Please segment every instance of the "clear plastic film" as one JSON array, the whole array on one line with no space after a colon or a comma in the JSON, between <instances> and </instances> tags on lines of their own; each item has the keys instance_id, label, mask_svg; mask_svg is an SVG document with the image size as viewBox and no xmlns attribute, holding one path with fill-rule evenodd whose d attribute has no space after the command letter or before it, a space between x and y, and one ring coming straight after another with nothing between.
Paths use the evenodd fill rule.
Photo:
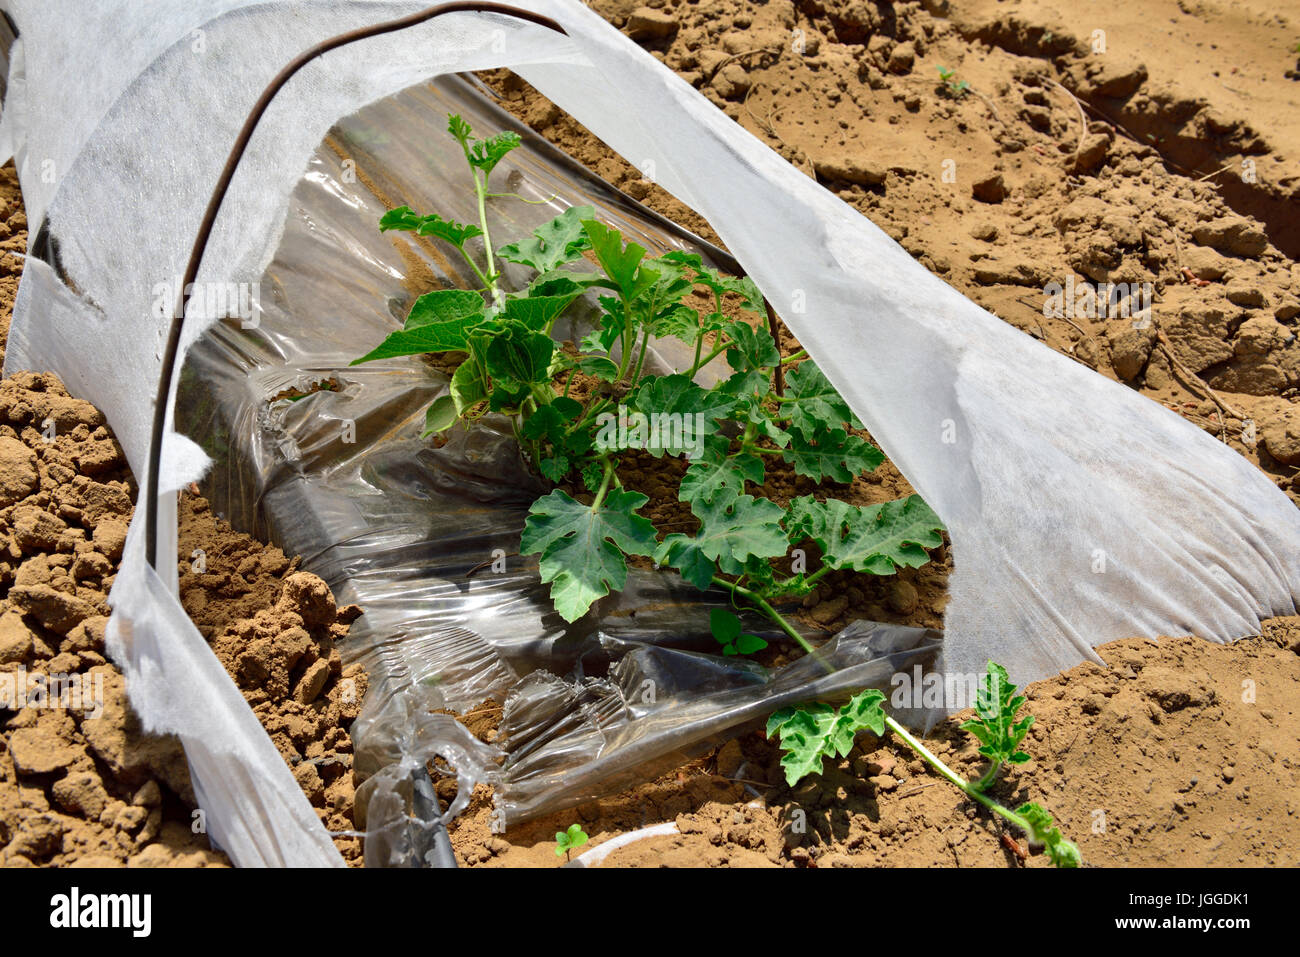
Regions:
<instances>
[{"instance_id":1,"label":"clear plastic film","mask_svg":"<svg viewBox=\"0 0 1300 957\"><path fill-rule=\"evenodd\" d=\"M337 120L438 74L508 65L663 187L704 215L886 452L950 528L953 566L941 668L964 675L998 659L1023 683L1095 656L1093 645L1124 636L1194 633L1219 642L1254 633L1264 616L1295 613L1300 586L1300 513L1254 466L1173 413L1069 360L998 320L927 271L878 228L754 139L668 69L575 0L522 0L520 6L558 19L569 37L498 15L457 13L395 35L336 50L305 68L274 101L241 163L205 256L200 283L260 282L272 262L309 161ZM49 369L104 410L139 477L148 455L154 395L168 315L154 310L158 284L179 274L226 151L265 83L292 57L326 36L421 9L411 0L160 0L149 5L117 0L0 0L22 34L10 52L0 143L13 151L33 222L30 259L17 295L5 369ZM221 749L215 702L225 691L193 684L191 735L221 757L195 771L237 782L213 800L208 817L242 823L225 827L236 862L326 863L309 842L280 839L259 849L250 835L320 829L281 811L291 797L251 773L272 749L268 741L240 740ZM137 553L120 571L113 606L131 621L158 621L137 604L175 603L173 575L164 567L157 591L139 585L147 572ZM114 647L145 725L169 731L177 721L126 642ZM196 445L169 437L164 489L197 478L206 462ZM375 280L361 255L319 268L341 301ZM395 372L386 407L398 423L431 395ZM149 647L186 646L152 663L165 675L202 651L185 631L154 636ZM354 506L337 499L300 520L344 529ZM191 308L186 345L221 316ZM389 474L411 468L394 433ZM174 498L163 499L162 530L174 531ZM303 455L328 455L328 439L298 445ZM300 330L311 329L329 317L299 315ZM414 526L405 547L418 555L422 530ZM401 174L422 183L432 172L414 166ZM289 496L297 476L268 494Z\"/></svg>"},{"instance_id":2,"label":"clear plastic film","mask_svg":"<svg viewBox=\"0 0 1300 957\"><path fill-rule=\"evenodd\" d=\"M903 649L937 652L937 634L877 625L871 640L844 638L834 654L845 669L833 683L806 665L771 674L748 660L722 657L708 627L708 611L726 599L698 592L674 573L632 569L627 587L572 626L554 614L533 560L516 554L526 509L544 488L525 466L505 420L454 431L441 449L420 438L425 405L447 388L448 375L417 357L348 366L366 343L379 340L426 289L467 283L438 246L375 226L385 209L401 204L462 220L474 216L474 197L463 188L463 155L443 130L448 113L459 113L477 129L496 130L516 124L463 79L450 78L394 96L337 124L299 186L266 284L273 289L254 322L222 322L190 350L178 405L181 429L200 440L215 463L203 486L215 508L243 527L259 529L365 612L352 626L346 654L366 666L372 686L353 732L368 832L409 836L413 794L408 781L438 756L459 775L458 797L447 814L459 813L477 783L493 783L506 823L582 802L673 767L780 705L887 679L889 669L862 670ZM526 234L569 205L592 204L600 217L654 250L689 249L710 258L717 252L635 204L527 132L524 145L497 168L501 189L518 195L493 201L488 221L500 241ZM469 742L464 729L437 709L467 710L491 696L505 704L500 749ZM393 854L418 855L419 842L395 837L367 845L369 863L402 863ZM595 314L594 301L583 301L556 335L577 339ZM650 363L665 371L679 358L655 352ZM309 390L327 380L331 387L289 399L284 390ZM377 795L398 781L403 802ZM773 636L771 626L755 618L749 627Z\"/></svg>"}]
</instances>

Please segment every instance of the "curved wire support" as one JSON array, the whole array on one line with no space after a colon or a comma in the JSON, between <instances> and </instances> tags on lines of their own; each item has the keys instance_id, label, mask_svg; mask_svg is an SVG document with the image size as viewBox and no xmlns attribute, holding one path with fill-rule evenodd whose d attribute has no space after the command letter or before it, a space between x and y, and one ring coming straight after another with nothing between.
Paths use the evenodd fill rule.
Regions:
<instances>
[{"instance_id":1,"label":"curved wire support","mask_svg":"<svg viewBox=\"0 0 1300 957\"><path fill-rule=\"evenodd\" d=\"M306 50L287 65L273 78L255 103L236 138L210 199L194 242L180 289L163 356L152 426L145 500L146 560L157 571L157 535L159 490L162 444L189 293L195 281L220 208L252 136L273 99L292 77L304 67L323 54L354 42L416 26L445 14L459 12L497 13L533 23L566 35L566 31L553 19L506 4L491 2L448 2L396 19L356 29L325 40Z\"/></svg>"}]
</instances>

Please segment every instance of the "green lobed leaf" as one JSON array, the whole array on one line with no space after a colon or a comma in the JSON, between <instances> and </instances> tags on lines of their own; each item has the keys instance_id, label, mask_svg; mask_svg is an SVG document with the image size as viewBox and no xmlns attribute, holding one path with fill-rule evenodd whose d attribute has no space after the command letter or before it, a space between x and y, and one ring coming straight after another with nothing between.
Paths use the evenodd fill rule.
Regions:
<instances>
[{"instance_id":1,"label":"green lobed leaf","mask_svg":"<svg viewBox=\"0 0 1300 957\"><path fill-rule=\"evenodd\" d=\"M505 318L519 321L533 331L548 331L554 320L576 299L576 294L548 296L532 295L524 297L513 297L506 300L502 314Z\"/></svg>"},{"instance_id":2,"label":"green lobed leaf","mask_svg":"<svg viewBox=\"0 0 1300 957\"><path fill-rule=\"evenodd\" d=\"M544 476L551 481L557 483L561 482L568 473L572 467L570 459L562 453L549 457L545 457L539 460L538 467Z\"/></svg>"},{"instance_id":3,"label":"green lobed leaf","mask_svg":"<svg viewBox=\"0 0 1300 957\"><path fill-rule=\"evenodd\" d=\"M525 438L548 443L552 454L542 457L538 464L539 468L548 479L558 483L564 478L577 462L581 461L591 449L593 439L589 430L576 430L572 428L584 412L582 404L570 398L561 396L555 398L550 404L540 407L528 417L521 430Z\"/></svg>"},{"instance_id":4,"label":"green lobed leaf","mask_svg":"<svg viewBox=\"0 0 1300 957\"><path fill-rule=\"evenodd\" d=\"M637 296L633 304L637 318L655 337L675 334L675 330L697 330L699 323L697 313L682 303L682 299L692 291L693 287L689 281L655 268L658 278Z\"/></svg>"},{"instance_id":5,"label":"green lobed leaf","mask_svg":"<svg viewBox=\"0 0 1300 957\"><path fill-rule=\"evenodd\" d=\"M462 414L488 397L483 387L482 369L474 358L468 358L459 365L452 376L449 389L458 414Z\"/></svg>"},{"instance_id":6,"label":"green lobed leaf","mask_svg":"<svg viewBox=\"0 0 1300 957\"><path fill-rule=\"evenodd\" d=\"M782 403L782 413L790 418L792 426L810 439L820 432L829 429L843 429L845 423L854 423L856 419L848 405L813 361L805 360L786 374L786 398Z\"/></svg>"},{"instance_id":7,"label":"green lobed leaf","mask_svg":"<svg viewBox=\"0 0 1300 957\"><path fill-rule=\"evenodd\" d=\"M789 448L782 452L783 460L792 465L797 474L809 477L819 482L829 480L847 484L859 475L872 471L885 461L883 453L865 440L840 428L820 430L811 436L793 437Z\"/></svg>"},{"instance_id":8,"label":"green lobed leaf","mask_svg":"<svg viewBox=\"0 0 1300 957\"><path fill-rule=\"evenodd\" d=\"M380 223L381 232L393 230L415 231L424 218L410 207L405 205L388 211L381 216Z\"/></svg>"},{"instance_id":9,"label":"green lobed leaf","mask_svg":"<svg viewBox=\"0 0 1300 957\"><path fill-rule=\"evenodd\" d=\"M679 487L679 500L690 503L699 502L707 506L720 497L729 501L743 494L746 480L761 486L765 477L765 468L761 457L750 453L726 454L730 441L721 436L710 436L705 439L703 454L690 465L682 477Z\"/></svg>"},{"instance_id":10,"label":"green lobed leaf","mask_svg":"<svg viewBox=\"0 0 1300 957\"><path fill-rule=\"evenodd\" d=\"M773 729L773 718L769 720L769 737L774 730L779 737L780 746L784 753L780 760L788 785L792 787L808 775L821 773L823 760L828 754L827 748L831 726L836 716L836 710L821 703L792 709L782 709L783 720Z\"/></svg>"},{"instance_id":11,"label":"green lobed leaf","mask_svg":"<svg viewBox=\"0 0 1300 957\"><path fill-rule=\"evenodd\" d=\"M770 332L764 327L756 327L738 320L732 322L725 327L726 334L732 341L732 346L726 350L726 357L729 365L738 372L746 372L772 368L780 363L781 358Z\"/></svg>"},{"instance_id":12,"label":"green lobed leaf","mask_svg":"<svg viewBox=\"0 0 1300 957\"><path fill-rule=\"evenodd\" d=\"M555 346L550 337L543 333L531 331L521 324L512 324L502 333L492 338L486 349L487 368L494 384L508 391L519 391L533 385L549 383L549 371L551 359Z\"/></svg>"},{"instance_id":13,"label":"green lobed leaf","mask_svg":"<svg viewBox=\"0 0 1300 957\"><path fill-rule=\"evenodd\" d=\"M674 374L666 376L646 376L639 384L628 403L631 408L648 416L674 416L678 418L664 421L681 425L677 428L659 429L656 446L646 448L655 457L694 453L699 448L703 438L717 432L717 419L727 417L734 405L734 399L727 395L700 387L684 374Z\"/></svg>"},{"instance_id":14,"label":"green lobed leaf","mask_svg":"<svg viewBox=\"0 0 1300 957\"><path fill-rule=\"evenodd\" d=\"M503 246L498 251L498 255L507 261L529 266L541 274L546 274L565 264L581 258L583 251L591 247L590 241L583 227L583 221L592 219L595 210L592 206L571 207L534 231L531 238ZM550 277L547 281L566 277Z\"/></svg>"},{"instance_id":15,"label":"green lobed leaf","mask_svg":"<svg viewBox=\"0 0 1300 957\"><path fill-rule=\"evenodd\" d=\"M529 511L521 538L520 554L540 554L541 581L551 583L551 597L558 613L567 621L573 622L583 615L598 598L624 587L627 571L624 554L649 556L654 552L655 530L649 520L634 513L649 500L644 494L622 490L610 490L599 507L586 506L557 489L535 501Z\"/></svg>"},{"instance_id":16,"label":"green lobed leaf","mask_svg":"<svg viewBox=\"0 0 1300 957\"><path fill-rule=\"evenodd\" d=\"M483 171L486 176L490 175L498 163L510 152L519 146L521 142L519 134L513 131L504 131L491 137L474 143L469 152L468 158L471 165Z\"/></svg>"},{"instance_id":17,"label":"green lobed leaf","mask_svg":"<svg viewBox=\"0 0 1300 957\"><path fill-rule=\"evenodd\" d=\"M598 261L627 302L632 302L659 279L659 273L649 268L639 268L647 250L635 243L624 243L620 233L594 219L586 219L582 224Z\"/></svg>"},{"instance_id":18,"label":"green lobed leaf","mask_svg":"<svg viewBox=\"0 0 1300 957\"><path fill-rule=\"evenodd\" d=\"M861 508L833 499L820 503L810 496L792 499L787 520L791 541L798 541L804 537L811 538L822 549L822 561L834 568L881 575L892 574L899 567L919 567L930 560L926 548L935 548L942 544L942 522L917 494L906 498Z\"/></svg>"},{"instance_id":19,"label":"green lobed leaf","mask_svg":"<svg viewBox=\"0 0 1300 957\"><path fill-rule=\"evenodd\" d=\"M603 465L598 461L592 460L582 467L581 472L584 484L588 491L595 493L601 485L603 477Z\"/></svg>"},{"instance_id":20,"label":"green lobed leaf","mask_svg":"<svg viewBox=\"0 0 1300 957\"><path fill-rule=\"evenodd\" d=\"M463 248L465 243L470 239L482 236L483 232L477 225L457 223L432 214L422 218L420 223L416 229L418 235L435 237L446 241L459 248Z\"/></svg>"},{"instance_id":21,"label":"green lobed leaf","mask_svg":"<svg viewBox=\"0 0 1300 957\"><path fill-rule=\"evenodd\" d=\"M408 206L401 206L385 213L380 220L380 232L395 230L412 231L420 235L441 238L460 248L470 239L483 235L482 231L478 226L463 224L444 219L436 214L424 215L417 213Z\"/></svg>"},{"instance_id":22,"label":"green lobed leaf","mask_svg":"<svg viewBox=\"0 0 1300 957\"><path fill-rule=\"evenodd\" d=\"M461 320L482 318L484 310L484 300L478 292L456 289L445 289L426 293L417 298L407 315L403 328L408 331L418 327L438 323L449 323Z\"/></svg>"},{"instance_id":23,"label":"green lobed leaf","mask_svg":"<svg viewBox=\"0 0 1300 957\"><path fill-rule=\"evenodd\" d=\"M458 420L459 416L455 401L451 395L438 397L427 409L424 429L421 435L422 438L444 431L451 426Z\"/></svg>"},{"instance_id":24,"label":"green lobed leaf","mask_svg":"<svg viewBox=\"0 0 1300 957\"><path fill-rule=\"evenodd\" d=\"M583 412L583 406L575 400L567 397L558 396L549 404L539 408L527 419L522 428L523 435L530 439L546 439L556 443L561 442L569 426L575 422Z\"/></svg>"},{"instance_id":25,"label":"green lobed leaf","mask_svg":"<svg viewBox=\"0 0 1300 957\"><path fill-rule=\"evenodd\" d=\"M737 278L723 275L716 270L704 264L700 255L681 251L673 251L655 260L656 267L662 264L682 272L689 270L693 273L693 282L707 287L720 296L730 292L741 297L743 308L759 314L765 314L766 308L764 298L754 282L748 277Z\"/></svg>"},{"instance_id":26,"label":"green lobed leaf","mask_svg":"<svg viewBox=\"0 0 1300 957\"><path fill-rule=\"evenodd\" d=\"M612 383L618 378L619 369L617 363L605 356L595 355L582 357L578 362L578 367L587 375Z\"/></svg>"},{"instance_id":27,"label":"green lobed leaf","mask_svg":"<svg viewBox=\"0 0 1300 957\"><path fill-rule=\"evenodd\" d=\"M430 322L408 330L404 329L393 332L376 348L362 357L352 361L350 365L396 357L453 351L467 351L469 347L467 335L481 317L476 316L449 322Z\"/></svg>"},{"instance_id":28,"label":"green lobed leaf","mask_svg":"<svg viewBox=\"0 0 1300 957\"><path fill-rule=\"evenodd\" d=\"M964 722L960 727L973 735L982 744L978 752L999 766L1003 763L1021 764L1030 760L1030 756L1018 749L1035 720L1032 715L1016 721L1017 714L1026 701L1025 697L1016 695L1017 686L1011 683L1006 668L989 660L986 671L978 687L975 706L976 718Z\"/></svg>"},{"instance_id":29,"label":"green lobed leaf","mask_svg":"<svg viewBox=\"0 0 1300 957\"><path fill-rule=\"evenodd\" d=\"M488 405L489 411L513 415L520 412L525 401L532 394L529 386L514 384L508 386L499 381L494 380L492 390L488 398Z\"/></svg>"},{"instance_id":30,"label":"green lobed leaf","mask_svg":"<svg viewBox=\"0 0 1300 957\"><path fill-rule=\"evenodd\" d=\"M453 351L469 351L468 333L483 321L483 299L476 292L461 290L437 290L420 296L412 306L403 328L390 334L379 346L364 356L353 361L351 365L383 359L404 356Z\"/></svg>"},{"instance_id":31,"label":"green lobed leaf","mask_svg":"<svg viewBox=\"0 0 1300 957\"><path fill-rule=\"evenodd\" d=\"M781 761L788 784L792 787L809 774L821 773L825 757L847 757L859 732L867 730L880 737L885 731L884 694L877 689L865 689L839 709L820 703L782 709L769 717L766 729L767 737L778 736L783 753Z\"/></svg>"},{"instance_id":32,"label":"green lobed leaf","mask_svg":"<svg viewBox=\"0 0 1300 957\"><path fill-rule=\"evenodd\" d=\"M468 149L468 145L472 132L472 127L459 114L450 114L448 118L448 132L464 146Z\"/></svg>"},{"instance_id":33,"label":"green lobed leaf","mask_svg":"<svg viewBox=\"0 0 1300 957\"><path fill-rule=\"evenodd\" d=\"M622 336L627 321L626 312L621 301L615 297L599 297L598 302L602 308L599 318L600 327L582 339L580 346L585 352L608 352L614 343Z\"/></svg>"},{"instance_id":34,"label":"green lobed leaf","mask_svg":"<svg viewBox=\"0 0 1300 957\"><path fill-rule=\"evenodd\" d=\"M736 404L733 416L754 424L758 427L759 434L769 439L781 449L790 444L792 436L782 428L765 405L772 384L766 372L756 370L747 372L737 372L715 387L715 391L735 398Z\"/></svg>"},{"instance_id":35,"label":"green lobed leaf","mask_svg":"<svg viewBox=\"0 0 1300 957\"><path fill-rule=\"evenodd\" d=\"M699 312L685 305L679 303L662 311L648 324L652 335L661 338L676 337L692 347L703 331L711 331L706 327L702 327Z\"/></svg>"},{"instance_id":36,"label":"green lobed leaf","mask_svg":"<svg viewBox=\"0 0 1300 957\"><path fill-rule=\"evenodd\" d=\"M696 544L694 539L681 533L676 533L666 537L656 550L654 557L657 566L667 565L677 569L683 579L702 591L708 591L717 570L717 562L706 555Z\"/></svg>"},{"instance_id":37,"label":"green lobed leaf","mask_svg":"<svg viewBox=\"0 0 1300 957\"><path fill-rule=\"evenodd\" d=\"M724 574L741 574L749 557L770 558L784 554L788 547L786 536L779 523L784 514L780 506L768 500L747 495L733 497L719 496L711 503L693 501L690 508L702 525L694 537L678 533L667 536L655 552L656 563L677 568L687 580L699 587L707 587L703 573L715 563Z\"/></svg>"}]
</instances>

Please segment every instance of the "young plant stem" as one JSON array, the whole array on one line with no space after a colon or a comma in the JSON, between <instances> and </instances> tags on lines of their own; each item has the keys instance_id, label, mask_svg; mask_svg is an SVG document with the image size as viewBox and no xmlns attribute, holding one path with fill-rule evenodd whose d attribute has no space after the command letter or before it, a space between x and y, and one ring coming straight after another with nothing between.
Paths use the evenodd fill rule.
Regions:
<instances>
[{"instance_id":1,"label":"young plant stem","mask_svg":"<svg viewBox=\"0 0 1300 957\"><path fill-rule=\"evenodd\" d=\"M588 427L589 424L597 419L601 413L607 409L611 404L610 399L601 399L590 406L579 423L568 430L570 432L579 432Z\"/></svg>"},{"instance_id":2,"label":"young plant stem","mask_svg":"<svg viewBox=\"0 0 1300 957\"><path fill-rule=\"evenodd\" d=\"M635 353L636 337L636 331L631 318L631 308L625 296L620 291L620 297L625 317L624 326L621 335L622 352L617 375L614 384L616 385L624 380L632 364L632 360Z\"/></svg>"},{"instance_id":3,"label":"young plant stem","mask_svg":"<svg viewBox=\"0 0 1300 957\"><path fill-rule=\"evenodd\" d=\"M900 738L920 757L932 766L944 777L971 798L1016 826L1032 838L1035 832L1030 824L1024 817L997 803L979 790L978 785L967 781L951 769L887 713L884 719L886 727Z\"/></svg>"},{"instance_id":4,"label":"young plant stem","mask_svg":"<svg viewBox=\"0 0 1300 957\"><path fill-rule=\"evenodd\" d=\"M999 761L993 761L982 777L977 781L972 783L972 787L978 791L983 792L992 784L1002 766Z\"/></svg>"},{"instance_id":5,"label":"young plant stem","mask_svg":"<svg viewBox=\"0 0 1300 957\"><path fill-rule=\"evenodd\" d=\"M493 305L498 304L500 296L499 286L496 280L493 247L491 242L486 210L487 186L487 174L475 168L473 174L480 226L485 250L487 274L479 273L479 278L488 289Z\"/></svg>"},{"instance_id":6,"label":"young plant stem","mask_svg":"<svg viewBox=\"0 0 1300 957\"><path fill-rule=\"evenodd\" d=\"M607 455L602 458L604 473L602 482L594 498L590 509L594 512L598 510L603 503L614 475L614 467L612 459Z\"/></svg>"},{"instance_id":7,"label":"young plant stem","mask_svg":"<svg viewBox=\"0 0 1300 957\"><path fill-rule=\"evenodd\" d=\"M702 366L701 360L702 348L704 340L704 320L701 318L699 327L697 331L697 340L695 346L694 359L690 375L693 379L694 376ZM715 289L714 293L715 299L715 314L720 316L722 307L721 302L721 295Z\"/></svg>"},{"instance_id":8,"label":"young plant stem","mask_svg":"<svg viewBox=\"0 0 1300 957\"><path fill-rule=\"evenodd\" d=\"M486 275L481 271L471 255L462 245L454 247L459 251L473 272L483 288L484 292L494 295L493 288Z\"/></svg>"},{"instance_id":9,"label":"young plant stem","mask_svg":"<svg viewBox=\"0 0 1300 957\"><path fill-rule=\"evenodd\" d=\"M645 360L648 349L649 328L647 327L643 330L639 354L632 376L631 383L633 386L640 380L642 368Z\"/></svg>"},{"instance_id":10,"label":"young plant stem","mask_svg":"<svg viewBox=\"0 0 1300 957\"><path fill-rule=\"evenodd\" d=\"M793 639L810 655L819 657L816 649L778 612L760 595L745 587L715 575L712 583L729 590L736 596L742 597L756 606Z\"/></svg>"},{"instance_id":11,"label":"young plant stem","mask_svg":"<svg viewBox=\"0 0 1300 957\"><path fill-rule=\"evenodd\" d=\"M803 579L802 585L811 585L817 582L831 570L831 566L827 565L823 565L817 571Z\"/></svg>"},{"instance_id":12,"label":"young plant stem","mask_svg":"<svg viewBox=\"0 0 1300 957\"><path fill-rule=\"evenodd\" d=\"M885 713L884 719L886 727L893 732L919 756L933 767L945 778L969 797L1010 822L1032 838L1035 831L1025 818L988 797L982 791L999 767L995 764L978 783L968 782L949 767L892 717ZM830 674L834 669L790 624L786 619L757 593L715 575L712 582L747 600L759 608L823 666ZM829 566L824 566L818 573L824 572Z\"/></svg>"},{"instance_id":13,"label":"young plant stem","mask_svg":"<svg viewBox=\"0 0 1300 957\"><path fill-rule=\"evenodd\" d=\"M698 361L691 369L690 376L692 377L702 368L707 365L715 358L732 345L729 339L720 335L721 342L701 361Z\"/></svg>"},{"instance_id":14,"label":"young plant stem","mask_svg":"<svg viewBox=\"0 0 1300 957\"><path fill-rule=\"evenodd\" d=\"M552 203L558 198L556 194L552 194L549 198L536 200L530 200L515 192L506 192L504 193L487 193L487 198L511 198L516 199L528 205L546 205Z\"/></svg>"}]
</instances>

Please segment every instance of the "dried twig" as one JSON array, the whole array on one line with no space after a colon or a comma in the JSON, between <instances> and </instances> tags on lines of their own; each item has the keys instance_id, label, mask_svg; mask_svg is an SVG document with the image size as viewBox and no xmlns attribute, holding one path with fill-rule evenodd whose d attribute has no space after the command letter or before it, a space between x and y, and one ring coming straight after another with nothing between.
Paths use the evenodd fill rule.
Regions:
<instances>
[{"instance_id":1,"label":"dried twig","mask_svg":"<svg viewBox=\"0 0 1300 957\"><path fill-rule=\"evenodd\" d=\"M1201 182L1228 170L1232 169L1232 164L1227 164L1194 180L1194 182Z\"/></svg>"},{"instance_id":2,"label":"dried twig","mask_svg":"<svg viewBox=\"0 0 1300 957\"><path fill-rule=\"evenodd\" d=\"M901 799L915 794L936 784L943 783L939 781L933 781L900 793L898 796Z\"/></svg>"},{"instance_id":3,"label":"dried twig","mask_svg":"<svg viewBox=\"0 0 1300 957\"><path fill-rule=\"evenodd\" d=\"M980 98L988 108L993 118L1001 125L1005 126L1006 124L1001 118L991 100L984 94L970 85L965 88Z\"/></svg>"},{"instance_id":4,"label":"dried twig","mask_svg":"<svg viewBox=\"0 0 1300 957\"><path fill-rule=\"evenodd\" d=\"M726 66L733 62L758 53L765 53L771 55L779 55L782 49L769 47L767 48L756 48L731 55L718 63L708 74L704 79L704 82L708 82L719 72Z\"/></svg>"},{"instance_id":5,"label":"dried twig","mask_svg":"<svg viewBox=\"0 0 1300 957\"><path fill-rule=\"evenodd\" d=\"M1078 111L1081 127L1078 141L1074 153L1076 159L1081 151L1088 129L1086 117L1082 103L1074 94L1054 79L1048 78L1048 82L1067 96L1074 104Z\"/></svg>"},{"instance_id":6,"label":"dried twig","mask_svg":"<svg viewBox=\"0 0 1300 957\"><path fill-rule=\"evenodd\" d=\"M1225 413L1239 420L1245 420L1246 416L1221 399L1217 393L1198 375L1190 370L1173 352L1172 347L1164 333L1157 323L1156 328L1157 342L1162 352L1174 367L1192 383L1198 386L1203 392L1218 408L1222 419Z\"/></svg>"}]
</instances>

